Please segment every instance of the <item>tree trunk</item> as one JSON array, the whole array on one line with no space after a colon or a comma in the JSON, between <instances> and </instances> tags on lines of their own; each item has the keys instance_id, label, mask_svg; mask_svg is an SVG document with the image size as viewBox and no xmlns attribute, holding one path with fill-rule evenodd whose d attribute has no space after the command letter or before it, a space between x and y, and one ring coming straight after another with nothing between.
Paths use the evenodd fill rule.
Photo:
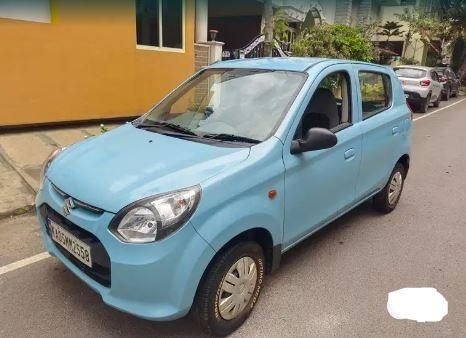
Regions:
<instances>
[{"instance_id":1,"label":"tree trunk","mask_svg":"<svg viewBox=\"0 0 466 338\"><path fill-rule=\"evenodd\" d=\"M266 57L270 57L272 56L273 44L273 9L272 0L264 0L264 10L263 14L264 22L264 32L265 36L264 47L264 56Z\"/></svg>"}]
</instances>

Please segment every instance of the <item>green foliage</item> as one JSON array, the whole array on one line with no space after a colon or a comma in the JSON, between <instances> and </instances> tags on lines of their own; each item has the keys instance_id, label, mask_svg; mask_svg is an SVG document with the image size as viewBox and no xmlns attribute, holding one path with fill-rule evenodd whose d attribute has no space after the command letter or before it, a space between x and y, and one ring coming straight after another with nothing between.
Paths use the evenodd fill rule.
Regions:
<instances>
[{"instance_id":1,"label":"green foliage","mask_svg":"<svg viewBox=\"0 0 466 338\"><path fill-rule=\"evenodd\" d=\"M372 61L374 53L372 43L368 40L364 38L358 28L344 25L330 25L324 24L322 25L317 25L306 30L298 36L292 50L294 56L309 56L348 59L363 61Z\"/></svg>"},{"instance_id":2,"label":"green foliage","mask_svg":"<svg viewBox=\"0 0 466 338\"><path fill-rule=\"evenodd\" d=\"M383 85L383 83L377 83L373 84L367 83L363 83L361 87L361 91L362 95L363 96L365 101L374 101L383 100L385 91Z\"/></svg>"},{"instance_id":3,"label":"green foliage","mask_svg":"<svg viewBox=\"0 0 466 338\"><path fill-rule=\"evenodd\" d=\"M407 25L408 31L405 36L406 45L411 45L414 35L418 36L420 41L425 45L429 46L437 55L430 56L433 60L430 61L435 65L437 57L447 51L443 48L450 42L456 39L457 36L461 36L461 33L457 26L460 21L448 15L451 14L445 14L442 20L432 13L419 8L414 9L406 9L402 14L395 14L396 17ZM435 41L440 41L442 46L439 50L434 42ZM448 2L453 3L458 1L446 1L444 5ZM451 10L457 11L461 9L456 8ZM443 13L449 13L446 9Z\"/></svg>"},{"instance_id":4,"label":"green foliage","mask_svg":"<svg viewBox=\"0 0 466 338\"><path fill-rule=\"evenodd\" d=\"M370 41L374 41L374 37L378 34L380 22L378 21L373 21L371 22L358 25L357 26L357 27L361 35L366 39Z\"/></svg>"},{"instance_id":5,"label":"green foliage","mask_svg":"<svg viewBox=\"0 0 466 338\"><path fill-rule=\"evenodd\" d=\"M463 36L466 28L466 0L443 0L439 1L440 11L442 18L447 19L451 22L452 30L459 36Z\"/></svg>"},{"instance_id":6,"label":"green foliage","mask_svg":"<svg viewBox=\"0 0 466 338\"><path fill-rule=\"evenodd\" d=\"M286 18L283 11L279 10L281 11L277 11L274 15L274 37L279 41L286 41L288 37L288 28L289 28L287 19Z\"/></svg>"},{"instance_id":7,"label":"green foliage","mask_svg":"<svg viewBox=\"0 0 466 338\"><path fill-rule=\"evenodd\" d=\"M389 41L391 37L396 36L401 36L404 32L399 29L403 27L403 25L398 22L392 21L388 21L383 25L378 26L379 30L378 34L387 37L387 41Z\"/></svg>"},{"instance_id":8,"label":"green foliage","mask_svg":"<svg viewBox=\"0 0 466 338\"><path fill-rule=\"evenodd\" d=\"M466 47L465 38L461 37L456 40L454 44L451 62L451 66L454 71L458 72L460 68L466 54Z\"/></svg>"}]
</instances>

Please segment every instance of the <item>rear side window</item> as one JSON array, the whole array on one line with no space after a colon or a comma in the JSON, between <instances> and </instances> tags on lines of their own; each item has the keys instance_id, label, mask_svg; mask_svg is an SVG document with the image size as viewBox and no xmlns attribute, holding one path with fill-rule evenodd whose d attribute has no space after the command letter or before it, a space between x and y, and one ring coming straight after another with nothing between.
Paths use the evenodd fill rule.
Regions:
<instances>
[{"instance_id":1,"label":"rear side window","mask_svg":"<svg viewBox=\"0 0 466 338\"><path fill-rule=\"evenodd\" d=\"M426 77L426 71L424 70L412 68L395 68L394 70L396 74L398 77L413 78L422 78Z\"/></svg>"},{"instance_id":2,"label":"rear side window","mask_svg":"<svg viewBox=\"0 0 466 338\"><path fill-rule=\"evenodd\" d=\"M390 107L392 98L390 76L381 73L371 72L359 72L359 79L361 91L363 120L369 118L385 110Z\"/></svg>"}]
</instances>

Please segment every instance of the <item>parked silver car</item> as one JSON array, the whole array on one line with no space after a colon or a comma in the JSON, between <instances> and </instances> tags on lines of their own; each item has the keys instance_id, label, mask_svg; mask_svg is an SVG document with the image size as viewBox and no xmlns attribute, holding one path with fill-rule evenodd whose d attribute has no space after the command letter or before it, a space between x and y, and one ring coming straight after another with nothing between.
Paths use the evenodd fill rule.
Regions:
<instances>
[{"instance_id":1,"label":"parked silver car","mask_svg":"<svg viewBox=\"0 0 466 338\"><path fill-rule=\"evenodd\" d=\"M437 108L440 104L443 86L439 81L439 77L435 69L429 67L415 66L399 66L394 68L395 72L402 84L408 104L415 110L425 114L431 102Z\"/></svg>"}]
</instances>

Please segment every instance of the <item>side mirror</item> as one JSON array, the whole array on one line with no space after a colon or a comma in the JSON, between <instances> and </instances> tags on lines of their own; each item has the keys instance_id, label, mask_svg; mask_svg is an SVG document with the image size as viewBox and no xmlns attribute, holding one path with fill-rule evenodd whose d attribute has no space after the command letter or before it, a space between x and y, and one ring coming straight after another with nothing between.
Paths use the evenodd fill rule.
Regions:
<instances>
[{"instance_id":1,"label":"side mirror","mask_svg":"<svg viewBox=\"0 0 466 338\"><path fill-rule=\"evenodd\" d=\"M327 149L334 147L338 143L337 137L334 133L327 129L321 128L311 128L302 139L296 140L292 142L291 147L291 154L297 154L312 151Z\"/></svg>"}]
</instances>

